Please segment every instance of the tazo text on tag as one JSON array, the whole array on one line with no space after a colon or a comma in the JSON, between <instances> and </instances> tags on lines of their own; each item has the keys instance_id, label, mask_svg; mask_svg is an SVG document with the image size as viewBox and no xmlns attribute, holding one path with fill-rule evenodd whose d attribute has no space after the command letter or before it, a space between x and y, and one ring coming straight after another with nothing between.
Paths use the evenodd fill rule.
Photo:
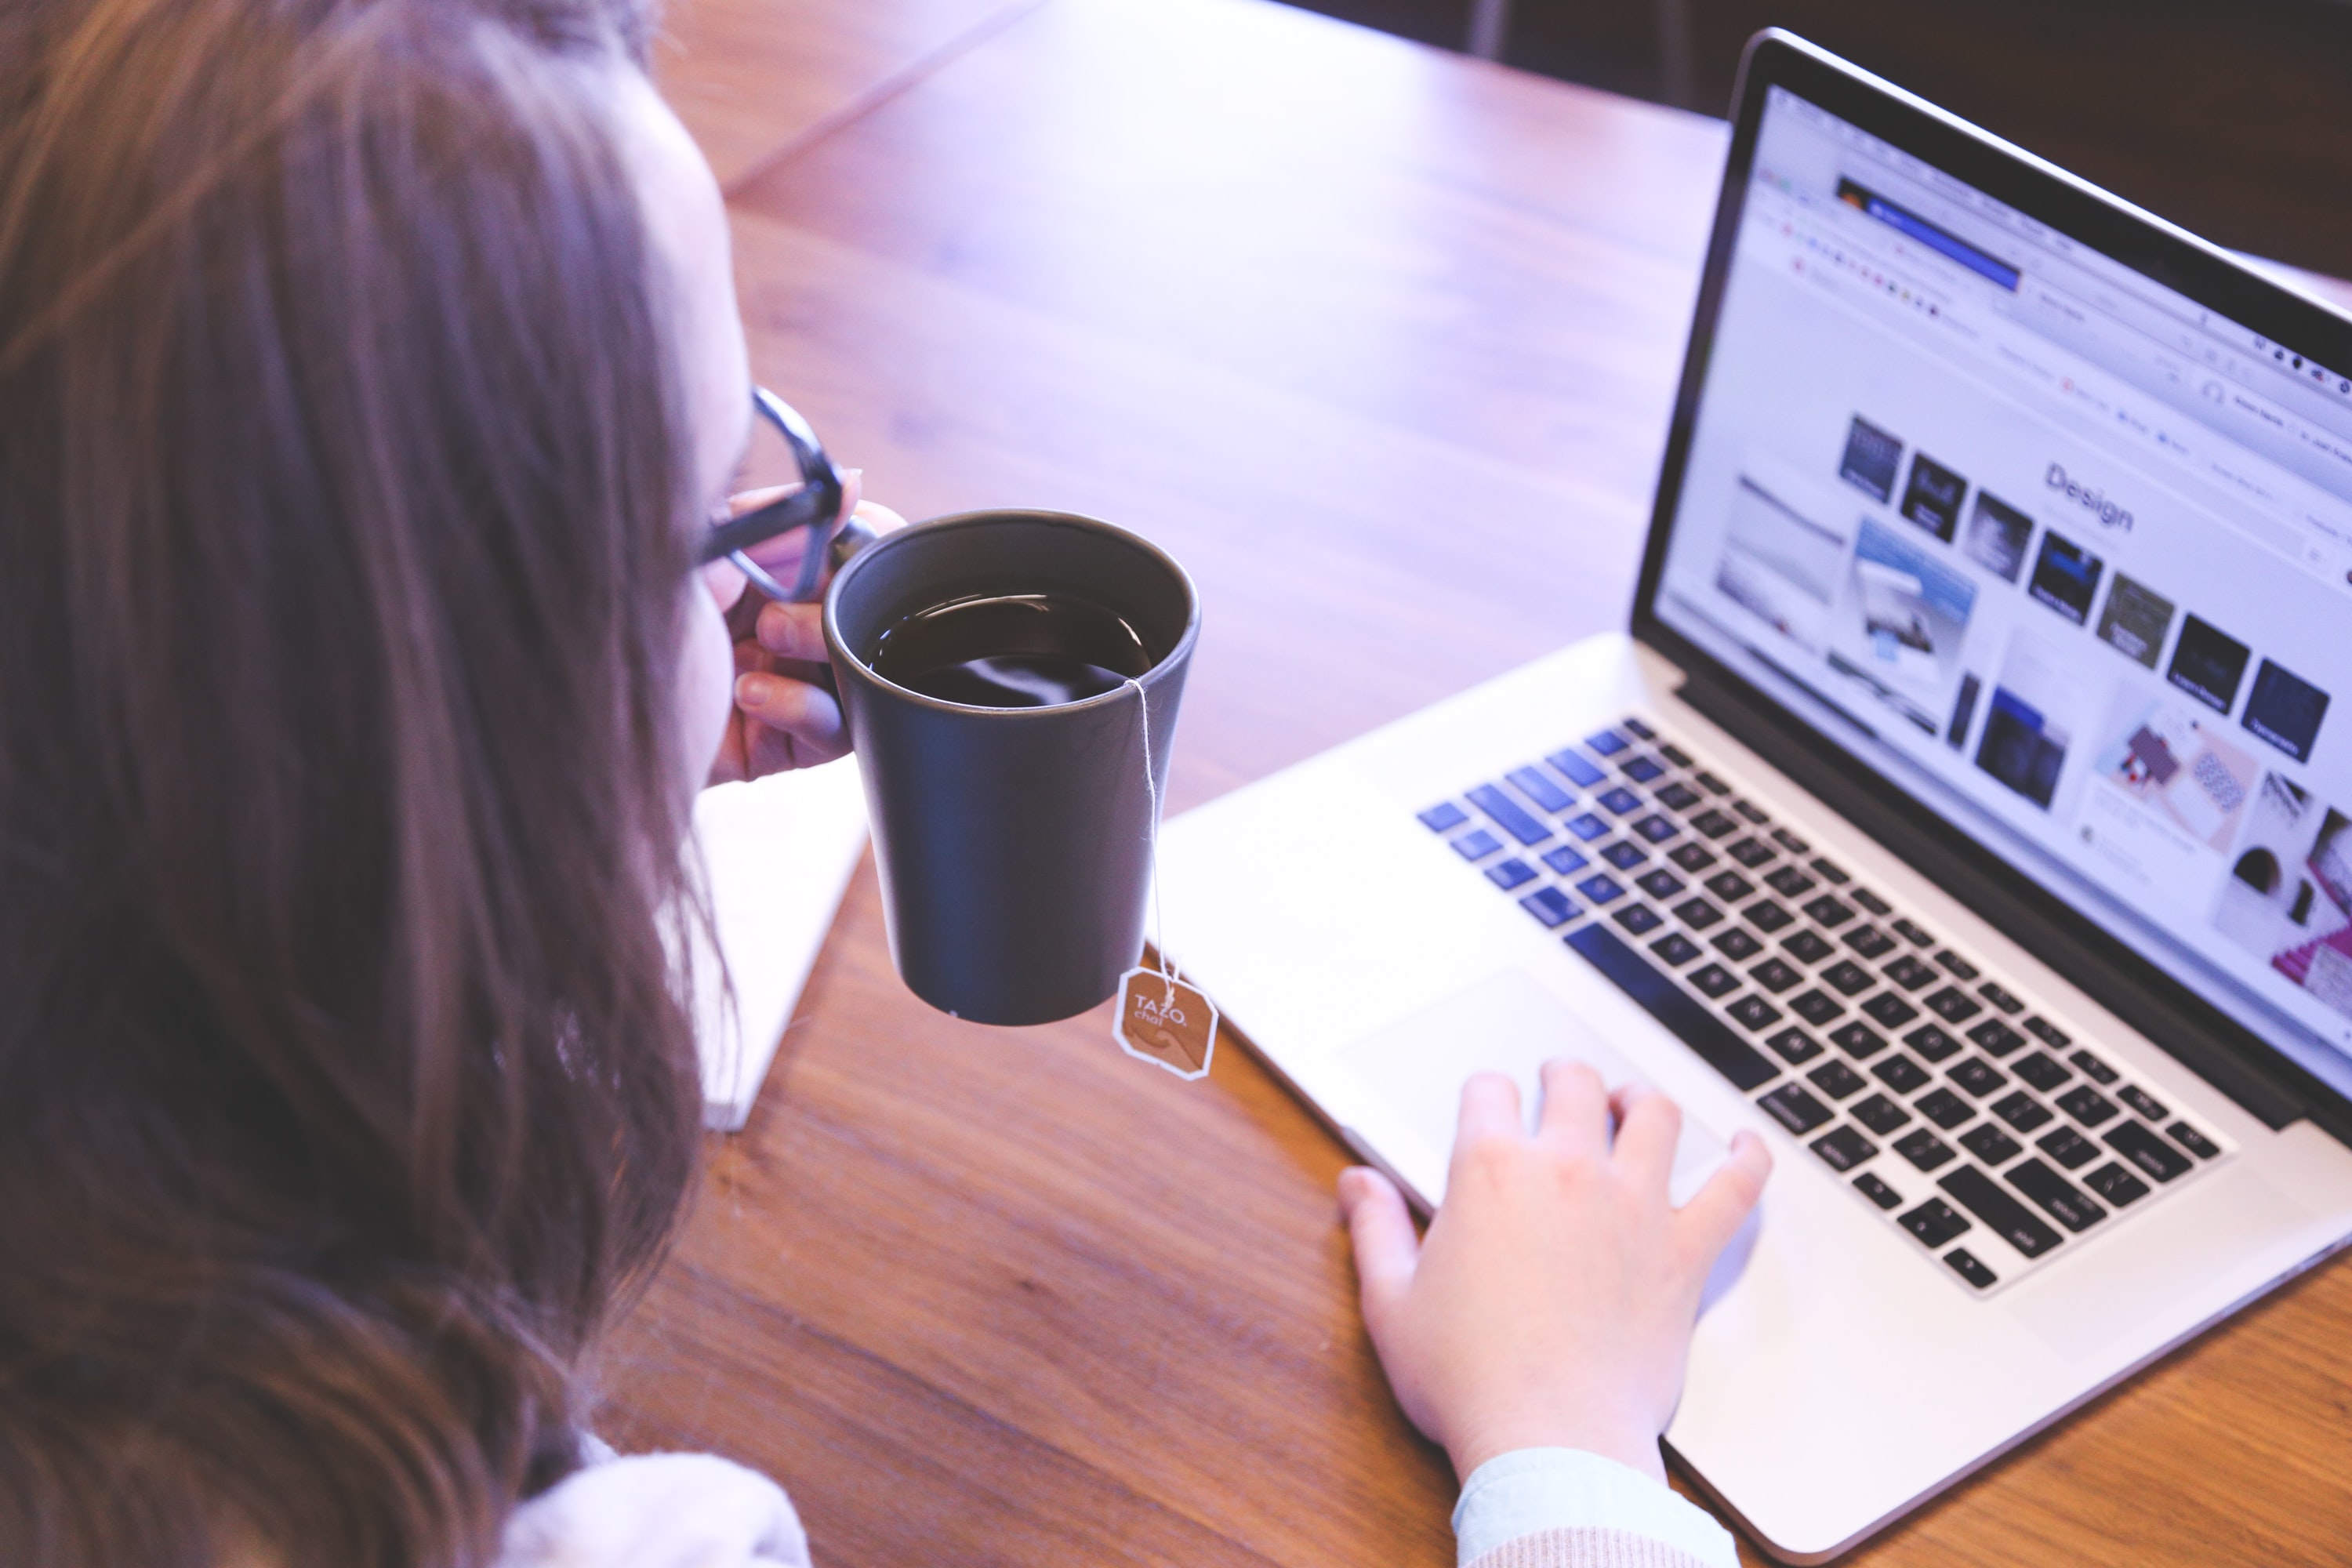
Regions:
<instances>
[{"instance_id":1,"label":"tazo text on tag","mask_svg":"<svg viewBox=\"0 0 2352 1568\"><path fill-rule=\"evenodd\" d=\"M1211 1065L1219 1021L1216 1008L1200 989L1140 965L1123 976L1113 1037L1127 1054L1156 1064L1189 1081L1205 1077Z\"/></svg>"}]
</instances>

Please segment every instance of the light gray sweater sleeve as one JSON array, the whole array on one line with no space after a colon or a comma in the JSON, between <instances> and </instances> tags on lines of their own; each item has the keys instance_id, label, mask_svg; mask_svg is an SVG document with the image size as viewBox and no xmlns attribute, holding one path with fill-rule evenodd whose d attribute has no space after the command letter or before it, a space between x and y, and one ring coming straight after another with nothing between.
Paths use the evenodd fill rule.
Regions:
<instances>
[{"instance_id":1,"label":"light gray sweater sleeve","mask_svg":"<svg viewBox=\"0 0 2352 1568\"><path fill-rule=\"evenodd\" d=\"M1738 1568L1737 1549L1729 1534L1709 1515L1647 1476L1594 1454L1565 1448L1528 1448L1505 1454L1483 1465L1467 1479L1454 1517L1461 1568Z\"/></svg>"},{"instance_id":2,"label":"light gray sweater sleeve","mask_svg":"<svg viewBox=\"0 0 2352 1568\"><path fill-rule=\"evenodd\" d=\"M811 1568L804 1532L782 1489L759 1473L711 1455L667 1454L604 1458L587 1466L510 1515L496 1568Z\"/></svg>"}]
</instances>

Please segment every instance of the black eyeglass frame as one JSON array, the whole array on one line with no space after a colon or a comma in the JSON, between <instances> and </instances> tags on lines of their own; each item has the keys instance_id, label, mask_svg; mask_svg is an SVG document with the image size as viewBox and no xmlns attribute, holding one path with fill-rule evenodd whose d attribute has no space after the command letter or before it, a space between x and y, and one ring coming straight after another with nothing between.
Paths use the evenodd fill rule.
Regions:
<instances>
[{"instance_id":1,"label":"black eyeglass frame","mask_svg":"<svg viewBox=\"0 0 2352 1568\"><path fill-rule=\"evenodd\" d=\"M778 431L792 450L803 484L789 495L715 525L698 551L698 565L730 558L761 593L780 602L807 602L815 599L827 557L832 530L840 514L845 483L805 420L785 402L762 387L754 386L751 393L755 414ZM797 529L814 527L824 531L819 540L803 551L796 583L787 590L745 553L749 548Z\"/></svg>"}]
</instances>

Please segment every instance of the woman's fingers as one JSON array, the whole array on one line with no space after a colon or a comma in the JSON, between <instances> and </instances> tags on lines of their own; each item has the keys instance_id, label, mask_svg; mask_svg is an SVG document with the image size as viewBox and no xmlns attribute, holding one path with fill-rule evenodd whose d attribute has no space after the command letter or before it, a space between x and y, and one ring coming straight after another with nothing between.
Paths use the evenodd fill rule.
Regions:
<instances>
[{"instance_id":1,"label":"woman's fingers","mask_svg":"<svg viewBox=\"0 0 2352 1568\"><path fill-rule=\"evenodd\" d=\"M1538 1137L1580 1154L1597 1157L1605 1156L1610 1145L1609 1100L1602 1079L1591 1065L1567 1058L1553 1058L1544 1063L1541 1071L1543 1100L1538 1128Z\"/></svg>"},{"instance_id":2,"label":"woman's fingers","mask_svg":"<svg viewBox=\"0 0 2352 1568\"><path fill-rule=\"evenodd\" d=\"M1383 1332L1391 1315L1402 1303L1414 1276L1420 1245L1410 1213L1399 1191L1386 1176L1368 1167L1355 1167L1343 1172L1339 1184L1339 1199L1351 1236L1364 1315L1376 1341Z\"/></svg>"},{"instance_id":3,"label":"woman's fingers","mask_svg":"<svg viewBox=\"0 0 2352 1568\"><path fill-rule=\"evenodd\" d=\"M1610 1104L1617 1123L1614 1147L1617 1160L1643 1184L1663 1195L1672 1170L1682 1123L1681 1109L1667 1096L1647 1085L1628 1082L1611 1094Z\"/></svg>"},{"instance_id":4,"label":"woman's fingers","mask_svg":"<svg viewBox=\"0 0 2352 1568\"><path fill-rule=\"evenodd\" d=\"M1524 1135L1520 1096L1516 1083L1505 1074L1490 1071L1473 1074L1464 1084L1459 1109L1455 1146L1457 1159L1463 1150L1486 1138L1517 1138Z\"/></svg>"},{"instance_id":5,"label":"woman's fingers","mask_svg":"<svg viewBox=\"0 0 2352 1568\"><path fill-rule=\"evenodd\" d=\"M784 604L771 602L761 607L755 628L759 647L779 658L818 663L825 662L828 658L823 628L822 605L814 603Z\"/></svg>"},{"instance_id":6,"label":"woman's fingers","mask_svg":"<svg viewBox=\"0 0 2352 1568\"><path fill-rule=\"evenodd\" d=\"M1682 1224L1694 1247L1711 1263L1755 1207L1772 1166L1771 1158L1762 1140L1751 1131L1743 1130L1733 1136L1727 1160L1680 1211Z\"/></svg>"},{"instance_id":7,"label":"woman's fingers","mask_svg":"<svg viewBox=\"0 0 2352 1568\"><path fill-rule=\"evenodd\" d=\"M808 765L844 754L846 747L840 708L835 698L819 686L764 671L753 670L738 675L735 685L736 705L746 721L779 733L772 738L754 731L747 738L750 768L753 777L782 767Z\"/></svg>"}]
</instances>

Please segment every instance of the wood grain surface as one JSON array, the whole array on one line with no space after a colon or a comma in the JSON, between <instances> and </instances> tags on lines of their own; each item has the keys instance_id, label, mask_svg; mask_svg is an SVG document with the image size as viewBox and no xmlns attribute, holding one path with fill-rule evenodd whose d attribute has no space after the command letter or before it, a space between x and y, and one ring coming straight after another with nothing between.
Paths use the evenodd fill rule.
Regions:
<instances>
[{"instance_id":1,"label":"wood grain surface","mask_svg":"<svg viewBox=\"0 0 2352 1568\"><path fill-rule=\"evenodd\" d=\"M754 363L882 499L915 517L990 503L1067 507L1134 526L1171 548L1201 584L1206 613L1170 791L1191 805L1580 637L1622 624L1724 148L1720 125L1448 56L1255 0L681 0L661 74L729 182ZM870 864L855 883L747 1130L719 1143L679 1250L612 1344L604 1428L623 1447L710 1447L776 1475L793 1493L821 1563L1448 1564L1453 1477L1394 1410L1356 1317L1350 1261L1330 1194L1346 1155L1229 1036L1207 1080L1188 1086L1115 1051L1106 1013L1021 1032L960 1024L913 1001L890 970ZM1875 1564L2332 1563L2352 1543L2352 1271L2336 1266L2276 1295L1864 1548L1853 1561Z\"/></svg>"}]
</instances>

